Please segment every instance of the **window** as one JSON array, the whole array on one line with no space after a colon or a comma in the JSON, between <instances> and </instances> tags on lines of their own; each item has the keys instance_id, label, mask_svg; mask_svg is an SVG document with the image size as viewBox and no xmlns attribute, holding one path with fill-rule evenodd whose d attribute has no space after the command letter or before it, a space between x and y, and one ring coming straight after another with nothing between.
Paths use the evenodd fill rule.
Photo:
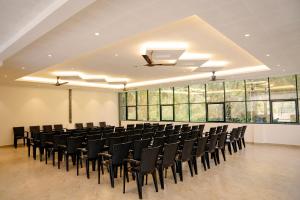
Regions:
<instances>
[{"instance_id":1,"label":"window","mask_svg":"<svg viewBox=\"0 0 300 200\"><path fill-rule=\"evenodd\" d=\"M269 100L269 94L268 79L258 79L254 80L246 80L246 93L247 101L256 100Z\"/></svg>"},{"instance_id":2,"label":"window","mask_svg":"<svg viewBox=\"0 0 300 200\"><path fill-rule=\"evenodd\" d=\"M126 120L126 93L124 92L120 93L119 94L119 120L122 121Z\"/></svg>"},{"instance_id":3,"label":"window","mask_svg":"<svg viewBox=\"0 0 300 200\"><path fill-rule=\"evenodd\" d=\"M205 85L203 84L201 85L192 85L189 87L190 97L190 103L201 103L205 102Z\"/></svg>"},{"instance_id":4,"label":"window","mask_svg":"<svg viewBox=\"0 0 300 200\"><path fill-rule=\"evenodd\" d=\"M174 100L175 98L174 113L175 121L189 121L189 113L188 96L188 87L175 87L174 90Z\"/></svg>"},{"instance_id":5,"label":"window","mask_svg":"<svg viewBox=\"0 0 300 200\"><path fill-rule=\"evenodd\" d=\"M224 122L224 103L209 103L211 104L207 104L208 117L208 121L211 122Z\"/></svg>"},{"instance_id":6,"label":"window","mask_svg":"<svg viewBox=\"0 0 300 200\"><path fill-rule=\"evenodd\" d=\"M245 102L227 102L225 107L226 113L226 121L229 122L234 122L239 123L246 122L246 107Z\"/></svg>"},{"instance_id":7,"label":"window","mask_svg":"<svg viewBox=\"0 0 300 200\"><path fill-rule=\"evenodd\" d=\"M211 82L206 85L206 92L207 102L224 102L224 87L223 82Z\"/></svg>"},{"instance_id":8,"label":"window","mask_svg":"<svg viewBox=\"0 0 300 200\"><path fill-rule=\"evenodd\" d=\"M245 88L244 81L227 81L229 82L225 82L225 97L227 102L230 101L245 101Z\"/></svg>"},{"instance_id":9,"label":"window","mask_svg":"<svg viewBox=\"0 0 300 200\"><path fill-rule=\"evenodd\" d=\"M137 109L137 120L143 121L147 121L148 117L147 102L148 101L147 98L147 90L142 90L144 91L138 91L137 94L137 100L138 104Z\"/></svg>"},{"instance_id":10,"label":"window","mask_svg":"<svg viewBox=\"0 0 300 200\"><path fill-rule=\"evenodd\" d=\"M297 98L296 87L296 77L293 75L294 76L275 77L269 79L270 81L270 85L271 99L295 99Z\"/></svg>"},{"instance_id":11,"label":"window","mask_svg":"<svg viewBox=\"0 0 300 200\"><path fill-rule=\"evenodd\" d=\"M127 119L130 120L136 120L136 107L134 106L130 107L127 107Z\"/></svg>"},{"instance_id":12,"label":"window","mask_svg":"<svg viewBox=\"0 0 300 200\"><path fill-rule=\"evenodd\" d=\"M128 92L127 93L127 106L136 106L136 91L130 91Z\"/></svg>"},{"instance_id":13,"label":"window","mask_svg":"<svg viewBox=\"0 0 300 200\"><path fill-rule=\"evenodd\" d=\"M251 123L269 123L270 121L270 114L269 101L250 101L252 102L247 102L247 121Z\"/></svg>"},{"instance_id":14,"label":"window","mask_svg":"<svg viewBox=\"0 0 300 200\"><path fill-rule=\"evenodd\" d=\"M160 110L159 93L159 89L151 89L153 90L148 90L148 103L149 117L149 121L160 121Z\"/></svg>"},{"instance_id":15,"label":"window","mask_svg":"<svg viewBox=\"0 0 300 200\"><path fill-rule=\"evenodd\" d=\"M173 88L162 88L161 91L161 103L162 105L167 104L173 104Z\"/></svg>"},{"instance_id":16,"label":"window","mask_svg":"<svg viewBox=\"0 0 300 200\"><path fill-rule=\"evenodd\" d=\"M295 123L296 121L296 101L294 100L288 100L284 101L273 101L272 104L272 114L273 114L272 118L272 122L275 123Z\"/></svg>"},{"instance_id":17,"label":"window","mask_svg":"<svg viewBox=\"0 0 300 200\"><path fill-rule=\"evenodd\" d=\"M202 104L190 104L190 121L193 122L205 122L206 120L206 106L203 102Z\"/></svg>"},{"instance_id":18,"label":"window","mask_svg":"<svg viewBox=\"0 0 300 200\"><path fill-rule=\"evenodd\" d=\"M164 107L162 104L161 109L161 114L162 112L161 120L164 121L171 121L175 120L173 118L173 106L168 105L164 105Z\"/></svg>"}]
</instances>

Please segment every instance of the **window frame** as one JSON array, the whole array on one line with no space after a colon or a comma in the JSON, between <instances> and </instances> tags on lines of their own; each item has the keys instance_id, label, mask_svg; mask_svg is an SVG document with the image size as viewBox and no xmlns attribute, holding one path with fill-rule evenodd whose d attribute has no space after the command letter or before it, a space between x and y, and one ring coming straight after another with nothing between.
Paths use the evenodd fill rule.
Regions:
<instances>
[{"instance_id":1,"label":"window frame","mask_svg":"<svg viewBox=\"0 0 300 200\"><path fill-rule=\"evenodd\" d=\"M270 123L273 124L298 124L299 118L299 114L298 110L300 109L297 108L298 104L297 106L298 102L297 104L298 99L274 99L276 100L271 100L270 103ZM295 112L296 118L295 122L276 122L276 123L274 122L273 109L273 103L277 103L279 102L294 102L295 104Z\"/></svg>"}]
</instances>

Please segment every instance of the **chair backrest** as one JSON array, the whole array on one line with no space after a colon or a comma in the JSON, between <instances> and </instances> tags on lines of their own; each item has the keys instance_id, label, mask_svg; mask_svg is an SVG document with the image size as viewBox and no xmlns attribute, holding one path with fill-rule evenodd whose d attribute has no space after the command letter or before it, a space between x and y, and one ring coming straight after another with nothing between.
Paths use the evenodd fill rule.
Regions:
<instances>
[{"instance_id":1,"label":"chair backrest","mask_svg":"<svg viewBox=\"0 0 300 200\"><path fill-rule=\"evenodd\" d=\"M32 138L36 139L37 137L38 134L39 136L40 132L40 126L30 126L29 129L30 133Z\"/></svg>"},{"instance_id":2,"label":"chair backrest","mask_svg":"<svg viewBox=\"0 0 300 200\"><path fill-rule=\"evenodd\" d=\"M131 143L129 142L125 142L127 143L114 144L112 150L111 154L112 156L112 164L115 165L120 165L122 164L124 159L127 158L128 158L129 151Z\"/></svg>"},{"instance_id":3,"label":"chair backrest","mask_svg":"<svg viewBox=\"0 0 300 200\"><path fill-rule=\"evenodd\" d=\"M135 129L134 132L134 134L143 134L143 129Z\"/></svg>"},{"instance_id":4,"label":"chair backrest","mask_svg":"<svg viewBox=\"0 0 300 200\"><path fill-rule=\"evenodd\" d=\"M197 139L198 138L200 134L199 130L195 129L197 130L192 130L189 135L189 139Z\"/></svg>"},{"instance_id":5,"label":"chair backrest","mask_svg":"<svg viewBox=\"0 0 300 200\"><path fill-rule=\"evenodd\" d=\"M211 127L209 131L209 135L212 135L216 133L216 127Z\"/></svg>"},{"instance_id":6,"label":"chair backrest","mask_svg":"<svg viewBox=\"0 0 300 200\"><path fill-rule=\"evenodd\" d=\"M53 134L49 132L44 132L42 133L41 134L41 145L43 148L46 144L46 142L53 142Z\"/></svg>"},{"instance_id":7,"label":"chair backrest","mask_svg":"<svg viewBox=\"0 0 300 200\"><path fill-rule=\"evenodd\" d=\"M158 127L158 131L162 131L165 130L165 124L160 124Z\"/></svg>"},{"instance_id":8,"label":"chair backrest","mask_svg":"<svg viewBox=\"0 0 300 200\"><path fill-rule=\"evenodd\" d=\"M154 147L152 148L147 148L142 150L141 157L141 163L140 172L143 174L151 172L156 169L157 157L158 159L159 151L159 147Z\"/></svg>"},{"instance_id":9,"label":"chair backrest","mask_svg":"<svg viewBox=\"0 0 300 200\"><path fill-rule=\"evenodd\" d=\"M195 141L195 139L191 139L193 140L186 140L183 142L183 146L182 151L180 155L181 162L182 161L187 161L191 159L192 157L192 152Z\"/></svg>"},{"instance_id":10,"label":"chair backrest","mask_svg":"<svg viewBox=\"0 0 300 200\"><path fill-rule=\"evenodd\" d=\"M144 128L144 124L136 124L135 130L136 129L143 129Z\"/></svg>"},{"instance_id":11,"label":"chair backrest","mask_svg":"<svg viewBox=\"0 0 300 200\"><path fill-rule=\"evenodd\" d=\"M76 153L77 152L77 148L81 148L83 147L84 137L82 136L75 137L71 136L73 137L68 137L67 142L67 152L70 154Z\"/></svg>"},{"instance_id":12,"label":"chair backrest","mask_svg":"<svg viewBox=\"0 0 300 200\"><path fill-rule=\"evenodd\" d=\"M199 130L201 137L203 134L203 133L205 126L206 125L203 124L199 125Z\"/></svg>"},{"instance_id":13,"label":"chair backrest","mask_svg":"<svg viewBox=\"0 0 300 200\"><path fill-rule=\"evenodd\" d=\"M227 134L226 132L221 132L223 133L219 134L218 144L218 148L222 148L221 149L225 147L225 145Z\"/></svg>"},{"instance_id":14,"label":"chair backrest","mask_svg":"<svg viewBox=\"0 0 300 200\"><path fill-rule=\"evenodd\" d=\"M67 142L68 134L60 134L58 135L53 135L53 140L54 148L58 148L58 145L67 145Z\"/></svg>"},{"instance_id":15,"label":"chair backrest","mask_svg":"<svg viewBox=\"0 0 300 200\"><path fill-rule=\"evenodd\" d=\"M62 131L63 129L63 125L61 124L55 124L54 126L54 130L57 131Z\"/></svg>"},{"instance_id":16,"label":"chair backrest","mask_svg":"<svg viewBox=\"0 0 300 200\"><path fill-rule=\"evenodd\" d=\"M238 126L237 131L235 135L235 139L238 140L240 137L242 133L242 127L239 127Z\"/></svg>"},{"instance_id":17,"label":"chair backrest","mask_svg":"<svg viewBox=\"0 0 300 200\"><path fill-rule=\"evenodd\" d=\"M43 125L43 132L52 132L52 125Z\"/></svg>"},{"instance_id":18,"label":"chair backrest","mask_svg":"<svg viewBox=\"0 0 300 200\"><path fill-rule=\"evenodd\" d=\"M83 123L75 123L75 129L83 129Z\"/></svg>"},{"instance_id":19,"label":"chair backrest","mask_svg":"<svg viewBox=\"0 0 300 200\"><path fill-rule=\"evenodd\" d=\"M103 122L99 122L99 126L102 127L106 127L106 122L104 120Z\"/></svg>"},{"instance_id":20,"label":"chair backrest","mask_svg":"<svg viewBox=\"0 0 300 200\"><path fill-rule=\"evenodd\" d=\"M173 143L177 143L179 139L180 134L172 134L174 135L170 135L167 137L167 141L166 141L168 144Z\"/></svg>"},{"instance_id":21,"label":"chair backrest","mask_svg":"<svg viewBox=\"0 0 300 200\"><path fill-rule=\"evenodd\" d=\"M87 143L87 155L89 159L95 159L97 158L99 153L103 151L105 143L105 140L97 139L95 140L88 140Z\"/></svg>"},{"instance_id":22,"label":"chair backrest","mask_svg":"<svg viewBox=\"0 0 300 200\"><path fill-rule=\"evenodd\" d=\"M14 136L17 137L24 137L25 128L23 127L13 127Z\"/></svg>"},{"instance_id":23,"label":"chair backrest","mask_svg":"<svg viewBox=\"0 0 300 200\"><path fill-rule=\"evenodd\" d=\"M208 150L210 152L214 152L217 144L217 142L219 135L215 134L211 135L210 136L210 140Z\"/></svg>"},{"instance_id":24,"label":"chair backrest","mask_svg":"<svg viewBox=\"0 0 300 200\"><path fill-rule=\"evenodd\" d=\"M152 147L160 147L158 146L163 147L165 142L165 137L155 137L153 141Z\"/></svg>"},{"instance_id":25,"label":"chair backrest","mask_svg":"<svg viewBox=\"0 0 300 200\"><path fill-rule=\"evenodd\" d=\"M183 144L184 140L188 139L190 134L189 130L188 132L183 132L180 134L181 138L180 139Z\"/></svg>"},{"instance_id":26,"label":"chair backrest","mask_svg":"<svg viewBox=\"0 0 300 200\"><path fill-rule=\"evenodd\" d=\"M174 128L175 131L180 131L181 129L181 125L175 125Z\"/></svg>"},{"instance_id":27,"label":"chair backrest","mask_svg":"<svg viewBox=\"0 0 300 200\"><path fill-rule=\"evenodd\" d=\"M241 138L244 138L246 132L247 126L244 126L242 127Z\"/></svg>"},{"instance_id":28,"label":"chair backrest","mask_svg":"<svg viewBox=\"0 0 300 200\"><path fill-rule=\"evenodd\" d=\"M186 132L191 130L191 127L189 126L182 126L181 130L182 132Z\"/></svg>"},{"instance_id":29,"label":"chair backrest","mask_svg":"<svg viewBox=\"0 0 300 200\"><path fill-rule=\"evenodd\" d=\"M101 139L102 138L102 134L88 134L87 136L87 140L94 140Z\"/></svg>"},{"instance_id":30,"label":"chair backrest","mask_svg":"<svg viewBox=\"0 0 300 200\"><path fill-rule=\"evenodd\" d=\"M178 142L175 143L165 144L164 148L163 159L162 163L163 167L168 167L174 164L176 155L177 155L178 143Z\"/></svg>"},{"instance_id":31,"label":"chair backrest","mask_svg":"<svg viewBox=\"0 0 300 200\"><path fill-rule=\"evenodd\" d=\"M156 131L154 136L157 137L161 137L165 136L165 131Z\"/></svg>"},{"instance_id":32,"label":"chair backrest","mask_svg":"<svg viewBox=\"0 0 300 200\"><path fill-rule=\"evenodd\" d=\"M145 128L143 132L145 133L154 132L152 128Z\"/></svg>"},{"instance_id":33,"label":"chair backrest","mask_svg":"<svg viewBox=\"0 0 300 200\"><path fill-rule=\"evenodd\" d=\"M199 157L203 155L205 151L205 149L207 142L208 137L200 137L202 138L198 138L198 142L196 152L196 156Z\"/></svg>"},{"instance_id":34,"label":"chair backrest","mask_svg":"<svg viewBox=\"0 0 300 200\"><path fill-rule=\"evenodd\" d=\"M133 155L133 159L138 160L142 159L141 158L141 153L143 149L148 147L150 145L151 139L144 139L142 140L138 140L134 141L133 145L134 151Z\"/></svg>"},{"instance_id":35,"label":"chair backrest","mask_svg":"<svg viewBox=\"0 0 300 200\"><path fill-rule=\"evenodd\" d=\"M150 139L154 136L154 132L149 132L147 133L143 133L142 135L142 139Z\"/></svg>"},{"instance_id":36,"label":"chair backrest","mask_svg":"<svg viewBox=\"0 0 300 200\"><path fill-rule=\"evenodd\" d=\"M112 153L113 147L116 143L117 144L123 143L127 141L127 137L126 136L122 136L120 137L111 137L107 140L109 140L109 153Z\"/></svg>"},{"instance_id":37,"label":"chair backrest","mask_svg":"<svg viewBox=\"0 0 300 200\"><path fill-rule=\"evenodd\" d=\"M125 130L126 129L122 126L118 127L115 127L115 132L124 132Z\"/></svg>"},{"instance_id":38,"label":"chair backrest","mask_svg":"<svg viewBox=\"0 0 300 200\"><path fill-rule=\"evenodd\" d=\"M222 131L223 132L227 132L228 128L228 125L224 125Z\"/></svg>"},{"instance_id":39,"label":"chair backrest","mask_svg":"<svg viewBox=\"0 0 300 200\"><path fill-rule=\"evenodd\" d=\"M199 126L197 125L193 125L192 128L192 130L199 130Z\"/></svg>"},{"instance_id":40,"label":"chair backrest","mask_svg":"<svg viewBox=\"0 0 300 200\"><path fill-rule=\"evenodd\" d=\"M168 136L169 136L174 134L174 130L172 129L166 129L165 131L165 135Z\"/></svg>"},{"instance_id":41,"label":"chair backrest","mask_svg":"<svg viewBox=\"0 0 300 200\"><path fill-rule=\"evenodd\" d=\"M127 138L128 143L129 142L133 142L137 140L141 140L142 136L143 135L137 134L133 134L135 135L128 135Z\"/></svg>"},{"instance_id":42,"label":"chair backrest","mask_svg":"<svg viewBox=\"0 0 300 200\"><path fill-rule=\"evenodd\" d=\"M134 124L127 124L127 125L126 129L129 130L133 130L134 128Z\"/></svg>"},{"instance_id":43,"label":"chair backrest","mask_svg":"<svg viewBox=\"0 0 300 200\"><path fill-rule=\"evenodd\" d=\"M166 124L166 125L165 129L168 130L173 129L173 124Z\"/></svg>"},{"instance_id":44,"label":"chair backrest","mask_svg":"<svg viewBox=\"0 0 300 200\"><path fill-rule=\"evenodd\" d=\"M230 133L230 141L233 141L234 140L236 136L237 128L233 128L231 132Z\"/></svg>"},{"instance_id":45,"label":"chair backrest","mask_svg":"<svg viewBox=\"0 0 300 200\"><path fill-rule=\"evenodd\" d=\"M222 132L223 126L218 126L216 130L216 134L218 134Z\"/></svg>"},{"instance_id":46,"label":"chair backrest","mask_svg":"<svg viewBox=\"0 0 300 200\"><path fill-rule=\"evenodd\" d=\"M93 122L87 122L86 125L87 128L93 128L94 126Z\"/></svg>"}]
</instances>

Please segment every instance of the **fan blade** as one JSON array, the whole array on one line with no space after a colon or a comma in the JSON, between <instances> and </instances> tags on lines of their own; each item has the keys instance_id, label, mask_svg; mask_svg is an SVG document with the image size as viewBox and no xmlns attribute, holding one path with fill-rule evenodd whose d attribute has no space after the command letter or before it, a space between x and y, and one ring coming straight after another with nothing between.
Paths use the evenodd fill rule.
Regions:
<instances>
[{"instance_id":1,"label":"fan blade","mask_svg":"<svg viewBox=\"0 0 300 200\"><path fill-rule=\"evenodd\" d=\"M64 82L60 83L60 85L64 85L70 83L68 82Z\"/></svg>"},{"instance_id":2,"label":"fan blade","mask_svg":"<svg viewBox=\"0 0 300 200\"><path fill-rule=\"evenodd\" d=\"M149 65L152 65L152 62L148 55L142 55L142 56Z\"/></svg>"}]
</instances>

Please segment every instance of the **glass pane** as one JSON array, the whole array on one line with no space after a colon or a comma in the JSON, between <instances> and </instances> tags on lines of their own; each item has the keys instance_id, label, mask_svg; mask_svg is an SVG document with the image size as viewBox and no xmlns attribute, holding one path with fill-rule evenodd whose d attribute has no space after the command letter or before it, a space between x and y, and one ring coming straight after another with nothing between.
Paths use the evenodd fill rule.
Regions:
<instances>
[{"instance_id":1,"label":"glass pane","mask_svg":"<svg viewBox=\"0 0 300 200\"><path fill-rule=\"evenodd\" d=\"M136 120L136 107L127 107L128 111L128 120Z\"/></svg>"},{"instance_id":2,"label":"glass pane","mask_svg":"<svg viewBox=\"0 0 300 200\"><path fill-rule=\"evenodd\" d=\"M161 106L162 118L162 120L169 121L173 121L173 106Z\"/></svg>"},{"instance_id":3,"label":"glass pane","mask_svg":"<svg viewBox=\"0 0 300 200\"><path fill-rule=\"evenodd\" d=\"M205 86L204 84L202 85L192 85L189 87L190 93L190 103L201 103L205 102Z\"/></svg>"},{"instance_id":4,"label":"glass pane","mask_svg":"<svg viewBox=\"0 0 300 200\"><path fill-rule=\"evenodd\" d=\"M269 100L269 96L268 81L267 79L259 79L255 80L246 80L246 92L247 100Z\"/></svg>"},{"instance_id":5,"label":"glass pane","mask_svg":"<svg viewBox=\"0 0 300 200\"><path fill-rule=\"evenodd\" d=\"M273 123L281 123L286 122L284 123L292 122L296 122L296 105L295 101L284 101L280 102L274 102L272 103L273 119Z\"/></svg>"},{"instance_id":6,"label":"glass pane","mask_svg":"<svg viewBox=\"0 0 300 200\"><path fill-rule=\"evenodd\" d=\"M147 90L142 90L144 91L138 91L137 95L138 93L138 105L147 105Z\"/></svg>"},{"instance_id":7,"label":"glass pane","mask_svg":"<svg viewBox=\"0 0 300 200\"><path fill-rule=\"evenodd\" d=\"M226 121L229 122L246 122L246 107L245 102L230 102L226 103L226 108L225 106L226 114Z\"/></svg>"},{"instance_id":8,"label":"glass pane","mask_svg":"<svg viewBox=\"0 0 300 200\"><path fill-rule=\"evenodd\" d=\"M158 105L159 103L159 89L151 89L153 90L148 90L148 95L149 105Z\"/></svg>"},{"instance_id":9,"label":"glass pane","mask_svg":"<svg viewBox=\"0 0 300 200\"><path fill-rule=\"evenodd\" d=\"M136 91L130 91L128 92L127 93L127 105L130 106L135 106L136 104Z\"/></svg>"},{"instance_id":10,"label":"glass pane","mask_svg":"<svg viewBox=\"0 0 300 200\"><path fill-rule=\"evenodd\" d=\"M120 106L126 106L126 93L119 93L119 98Z\"/></svg>"},{"instance_id":11,"label":"glass pane","mask_svg":"<svg viewBox=\"0 0 300 200\"><path fill-rule=\"evenodd\" d=\"M208 121L224 121L224 111L223 104L208 104Z\"/></svg>"},{"instance_id":12,"label":"glass pane","mask_svg":"<svg viewBox=\"0 0 300 200\"><path fill-rule=\"evenodd\" d=\"M242 81L231 81L225 82L225 95L226 101L244 101L245 99L245 87L243 79Z\"/></svg>"},{"instance_id":13,"label":"glass pane","mask_svg":"<svg viewBox=\"0 0 300 200\"><path fill-rule=\"evenodd\" d=\"M139 106L137 107L138 111L138 120L145 121L147 121L147 106Z\"/></svg>"},{"instance_id":14,"label":"glass pane","mask_svg":"<svg viewBox=\"0 0 300 200\"><path fill-rule=\"evenodd\" d=\"M270 78L270 85L271 95L271 99L291 99L296 98L296 82L295 77L293 74L292 76L278 77L276 77Z\"/></svg>"},{"instance_id":15,"label":"glass pane","mask_svg":"<svg viewBox=\"0 0 300 200\"><path fill-rule=\"evenodd\" d=\"M161 102L162 106L164 104L173 104L173 88L162 88L161 91Z\"/></svg>"},{"instance_id":16,"label":"glass pane","mask_svg":"<svg viewBox=\"0 0 300 200\"><path fill-rule=\"evenodd\" d=\"M224 89L223 82L210 82L212 83L208 83L206 87L207 89L207 102L224 102Z\"/></svg>"},{"instance_id":17,"label":"glass pane","mask_svg":"<svg viewBox=\"0 0 300 200\"><path fill-rule=\"evenodd\" d=\"M120 114L120 119L121 121L125 121L126 119L126 107L120 107L120 112L119 116Z\"/></svg>"},{"instance_id":18,"label":"glass pane","mask_svg":"<svg viewBox=\"0 0 300 200\"><path fill-rule=\"evenodd\" d=\"M206 120L206 109L205 104L190 104L190 121L193 122L205 122Z\"/></svg>"},{"instance_id":19,"label":"glass pane","mask_svg":"<svg viewBox=\"0 0 300 200\"><path fill-rule=\"evenodd\" d=\"M259 123L269 123L270 121L270 114L269 101L254 101L252 102L247 102L247 120L248 122Z\"/></svg>"},{"instance_id":20,"label":"glass pane","mask_svg":"<svg viewBox=\"0 0 300 200\"><path fill-rule=\"evenodd\" d=\"M175 100L175 104L184 103L188 103L188 87L175 87L174 89L174 93L175 97L174 95Z\"/></svg>"},{"instance_id":21,"label":"glass pane","mask_svg":"<svg viewBox=\"0 0 300 200\"><path fill-rule=\"evenodd\" d=\"M188 122L189 120L189 109L188 104L176 104L174 108L175 108L175 121L183 121Z\"/></svg>"},{"instance_id":22,"label":"glass pane","mask_svg":"<svg viewBox=\"0 0 300 200\"><path fill-rule=\"evenodd\" d=\"M153 106L149 106L149 121L160 121L160 109L159 105L153 105L155 106L151 105Z\"/></svg>"}]
</instances>

